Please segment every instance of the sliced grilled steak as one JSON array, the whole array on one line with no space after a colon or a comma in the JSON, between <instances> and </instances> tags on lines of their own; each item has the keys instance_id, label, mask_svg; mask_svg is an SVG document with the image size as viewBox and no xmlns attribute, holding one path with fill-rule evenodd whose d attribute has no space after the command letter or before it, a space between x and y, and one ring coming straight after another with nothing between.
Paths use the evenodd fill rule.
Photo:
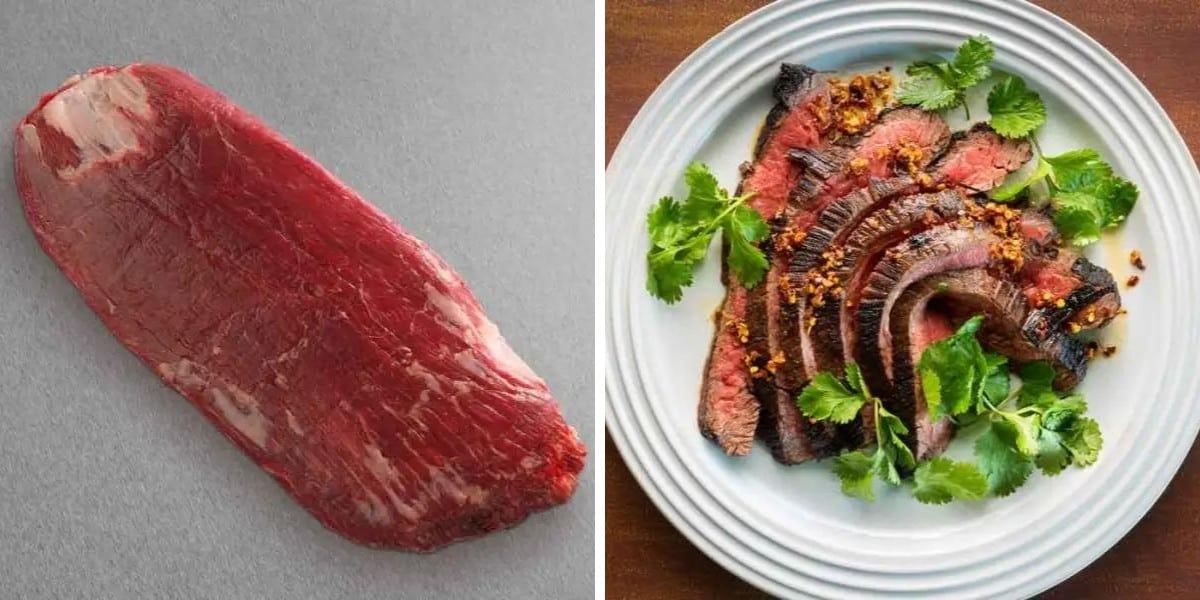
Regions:
<instances>
[{"instance_id":1,"label":"sliced grilled steak","mask_svg":"<svg viewBox=\"0 0 1200 600\"><path fill-rule=\"evenodd\" d=\"M1049 362L1063 380L1078 381L1086 371L1084 344L1060 332L1039 342L1025 337L1022 328L1028 317L1029 307L1019 286L984 269L967 269L929 277L913 285L902 293L892 309L889 328L880 347L891 350L882 356L893 384L888 391L889 410L912 407L912 414L897 414L909 428L911 447L919 460L940 454L949 442L953 429L949 418L930 421L916 368L922 353L928 345L951 334L956 327L973 315L986 315L977 338L986 349L1006 356L1018 364L1042 360Z\"/></svg>"},{"instance_id":2,"label":"sliced grilled steak","mask_svg":"<svg viewBox=\"0 0 1200 600\"><path fill-rule=\"evenodd\" d=\"M1041 340L1051 337L1055 332L1069 330L1068 324L1078 322L1086 329L1109 321L1121 305L1116 286L1110 274L1069 250L1055 247L1058 235L1047 215L1027 211L1022 217L1020 227L1026 242L1024 267L1015 281L1019 281L1031 306L1039 309L1030 313L1025 328L1030 337ZM895 245L908 236L956 219L969 208L969 201L960 191L947 191L939 193L911 196L872 214L846 239L844 263L833 274L845 282L846 293L843 298L832 298L816 312L811 337L825 355L853 348L855 308L867 277L873 270L884 250ZM1088 323L1087 314L1096 315L1092 323ZM1065 299L1062 308L1056 305L1059 298Z\"/></svg>"},{"instance_id":3,"label":"sliced grilled steak","mask_svg":"<svg viewBox=\"0 0 1200 600\"><path fill-rule=\"evenodd\" d=\"M847 340L852 351L852 358L860 366L865 381L872 392L887 401L886 408L907 422L912 422L916 407L911 404L911 397L891 398L891 377L883 358L893 354L883 333L890 330L890 313L899 296L911 285L933 275L962 269L983 268L989 264L989 248L1001 239L983 227L960 227L943 225L930 230L915 234L887 252L866 280L855 314L851 316Z\"/></svg>"},{"instance_id":4,"label":"sliced grilled steak","mask_svg":"<svg viewBox=\"0 0 1200 600\"><path fill-rule=\"evenodd\" d=\"M813 148L795 148L788 155L804 167L804 172L792 193L792 202L814 214L834 199L863 186L872 178L879 179L905 175L914 175L944 152L951 138L951 130L938 115L909 106L885 110L863 135L840 137ZM814 206L812 201L819 198L823 200Z\"/></svg>"},{"instance_id":5,"label":"sliced grilled steak","mask_svg":"<svg viewBox=\"0 0 1200 600\"><path fill-rule=\"evenodd\" d=\"M760 436L767 442L777 460L788 464L833 454L837 448L837 429L833 424L802 419L794 398L813 372L805 366L803 334L800 325L805 296L799 292L807 266L803 266L798 278L792 264L799 256L802 265L811 265L826 249L829 241L859 214L898 189L912 185L911 179L869 187L872 176L887 175L901 167L906 172L921 169L944 148L951 135L948 126L937 116L911 107L886 111L863 135L842 137L815 147L791 149L790 156L805 170L789 203L781 235L786 243L796 230L808 232L798 249L787 243L777 245L765 287L749 291L749 306L756 306L760 295L764 301L767 326L767 356L775 359L772 376L754 380L753 390L763 410L759 424ZM840 197L857 188L861 190L824 218ZM756 323L750 322L751 338ZM819 230L810 227L816 220Z\"/></svg>"},{"instance_id":6,"label":"sliced grilled steak","mask_svg":"<svg viewBox=\"0 0 1200 600\"><path fill-rule=\"evenodd\" d=\"M730 455L743 456L750 452L759 416L759 404L748 388L744 343L738 333L738 325L745 316L746 295L741 287L727 287L727 294L717 319L714 340L704 371L698 417L701 432Z\"/></svg>"},{"instance_id":7,"label":"sliced grilled steak","mask_svg":"<svg viewBox=\"0 0 1200 600\"><path fill-rule=\"evenodd\" d=\"M1031 157L1030 144L1024 140L1005 140L985 123L977 123L967 131L956 132L946 152L936 160L930 170L935 183L963 186L980 192L991 190L1001 184L1008 174L1024 165Z\"/></svg>"},{"instance_id":8,"label":"sliced grilled steak","mask_svg":"<svg viewBox=\"0 0 1200 600\"><path fill-rule=\"evenodd\" d=\"M839 353L847 360L852 360L855 325L862 290L884 251L896 245L912 234L954 221L964 214L969 200L961 190L947 190L932 194L920 194L904 198L893 204L866 217L861 224L848 234L844 249L844 261L831 274L844 282L845 291L841 298L831 297L814 315L812 338L820 340L825 356L835 356Z\"/></svg>"},{"instance_id":9,"label":"sliced grilled steak","mask_svg":"<svg viewBox=\"0 0 1200 600\"><path fill-rule=\"evenodd\" d=\"M749 452L759 417L760 406L752 392L752 381L746 364L753 361L761 370L769 358L766 336L768 330L765 294L759 293L753 296L724 270L722 278L727 290L706 368L698 412L701 431L730 455L744 455ZM819 142L820 122L813 110L814 103L825 97L826 83L811 69L803 65L783 64L774 89L777 103L771 111L757 142L754 162L746 168L739 193L755 192L749 204L769 220L782 211L801 171L787 156L789 149L815 146ZM759 379L754 382L762 396L770 396L774 387ZM777 281L769 274L761 288L776 289ZM771 441L775 447L782 444L799 445L799 440L781 439Z\"/></svg>"},{"instance_id":10,"label":"sliced grilled steak","mask_svg":"<svg viewBox=\"0 0 1200 600\"><path fill-rule=\"evenodd\" d=\"M844 253L839 265L828 272L828 278L840 283L845 293L826 296L822 305L813 308L806 324L808 332L804 339L811 347L808 354L812 371L840 370L842 361L850 358L843 340L845 325L853 323L851 315L856 298L854 294L862 285L861 277L874 265L872 257L916 231L957 218L964 209L965 194L953 188L965 185L981 191L990 189L1001 182L1008 173L1019 168L1031 156L1028 142L1004 140L985 124L977 124L967 131L954 133L946 148L927 169L932 181L949 189L937 194L922 194L884 205L877 205L865 213L857 213L853 219L854 227L840 232L834 241ZM864 435L858 431L858 422L841 429L845 445L856 446L864 442Z\"/></svg>"},{"instance_id":11,"label":"sliced grilled steak","mask_svg":"<svg viewBox=\"0 0 1200 600\"><path fill-rule=\"evenodd\" d=\"M932 290L938 292L929 305L933 310L948 317L956 327L975 315L984 314L986 319L976 337L986 349L1004 355L1017 365L1040 361L1048 362L1056 371L1055 387L1062 390L1074 388L1086 374L1087 366L1084 342L1062 331L1054 331L1047 335L1026 332L1031 313L1035 311L1028 302L1020 284L1007 277L1001 277L984 269L975 269L954 272L924 279L905 292L927 293L921 290ZM896 312L893 308L891 331L896 329ZM1003 307L1004 311L996 311L995 307Z\"/></svg>"},{"instance_id":12,"label":"sliced grilled steak","mask_svg":"<svg viewBox=\"0 0 1200 600\"><path fill-rule=\"evenodd\" d=\"M1025 293L1030 304L1036 307L1025 326L1026 334L1036 338L1044 337L1056 332L1067 331L1072 333L1101 327L1111 321L1119 312L1121 303L1117 285L1111 273L1069 250L1063 249L1053 256L1046 256L1028 263L1020 274L1026 286Z\"/></svg>"}]
</instances>

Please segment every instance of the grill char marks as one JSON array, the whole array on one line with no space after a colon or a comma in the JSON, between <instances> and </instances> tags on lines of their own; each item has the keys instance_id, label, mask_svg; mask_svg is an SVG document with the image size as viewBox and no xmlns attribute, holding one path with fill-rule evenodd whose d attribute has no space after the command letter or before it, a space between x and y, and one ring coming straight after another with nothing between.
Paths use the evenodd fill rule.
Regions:
<instances>
[{"instance_id":1,"label":"grill char marks","mask_svg":"<svg viewBox=\"0 0 1200 600\"><path fill-rule=\"evenodd\" d=\"M1121 303L1117 285L1111 273L1080 256L1068 251L1061 251L1054 257L1033 264L1025 270L1038 269L1022 275L1030 282L1025 294L1036 306L1039 295L1062 300L1062 306L1050 302L1034 310L1025 326L1026 335L1036 338L1045 337L1057 332L1100 328L1111 321L1119 312Z\"/></svg>"},{"instance_id":2,"label":"grill char marks","mask_svg":"<svg viewBox=\"0 0 1200 600\"><path fill-rule=\"evenodd\" d=\"M966 198L959 190L947 190L932 194L920 194L903 198L871 214L846 235L843 262L832 274L845 284L845 294L841 297L832 297L814 311L809 336L814 345L814 355L825 357L820 364L822 368L832 368L840 361L854 360L853 348L855 316L862 286L879 256L886 249L900 242L909 234L939 223L955 219L964 209Z\"/></svg>"},{"instance_id":3,"label":"grill char marks","mask_svg":"<svg viewBox=\"0 0 1200 600\"><path fill-rule=\"evenodd\" d=\"M698 412L701 431L732 456L748 454L759 421L760 403L752 393L752 382L746 365L753 352L757 362L768 359L766 303L763 294L751 294L734 279L723 265L722 280L727 289L705 371ZM754 162L745 168L739 193L755 192L749 204L767 219L772 219L782 211L799 172L787 155L791 148L815 146L819 140L818 121L809 109L809 104L826 93L825 81L812 69L802 65L783 64L774 91L777 102L770 112L756 145ZM794 453L808 452L798 440L785 438L775 444L786 444ZM773 287L775 282L768 273L768 280L760 288ZM746 341L742 340L739 325L746 328Z\"/></svg>"},{"instance_id":4,"label":"grill char marks","mask_svg":"<svg viewBox=\"0 0 1200 600\"><path fill-rule=\"evenodd\" d=\"M890 355L883 331L890 331L890 313L899 296L911 285L927 277L955 270L986 267L988 263L988 248L999 239L982 228L957 228L942 226L914 235L883 257L867 279L856 314L852 315L854 327L852 358L859 365L868 388L876 395L885 400L885 408L906 423L915 423L918 409L911 395L893 396L892 374L883 356Z\"/></svg>"},{"instance_id":5,"label":"grill char marks","mask_svg":"<svg viewBox=\"0 0 1200 600\"><path fill-rule=\"evenodd\" d=\"M1045 335L1027 333L1029 321L1033 312L1019 283L982 269L976 269L927 278L911 288L939 293L930 305L935 311L948 317L957 326L978 313L986 316L977 337L983 347L1008 358L1017 365L1040 361L1048 362L1056 372L1055 386L1060 389L1072 389L1086 375L1087 367L1085 343L1058 330ZM974 290L986 290L987 294L975 294ZM894 310L891 328L896 327ZM989 296L998 300L988 301Z\"/></svg>"},{"instance_id":6,"label":"grill char marks","mask_svg":"<svg viewBox=\"0 0 1200 600\"><path fill-rule=\"evenodd\" d=\"M935 456L944 450L953 432L952 424L947 418L931 421L915 368L924 349L931 343L947 336L961 323L975 314L986 315L977 338L984 347L1007 357L1018 364L1041 360L1048 361L1057 371L1078 379L1086 368L1083 344L1074 338L1059 334L1039 343L1025 337L1021 329L1028 316L1028 306L1020 288L1007 279L998 277L984 269L967 269L929 277L908 288L900 296L892 310L887 339L891 346L880 346L880 351L894 376L889 396L897 406L912 406L912 422L904 421L911 433L908 442L919 460Z\"/></svg>"},{"instance_id":7,"label":"grill char marks","mask_svg":"<svg viewBox=\"0 0 1200 600\"><path fill-rule=\"evenodd\" d=\"M890 174L896 167L894 148L907 148L912 168L920 169L944 148L950 137L949 129L939 117L908 107L885 112L865 134L824 142L817 147L791 149L788 154L803 171L792 193L779 235L788 235L788 230L808 232L798 247L787 245L771 256L771 267L762 290L750 290L750 306L756 305L760 296L764 303L768 334L767 357L783 357L771 377L755 380L753 390L763 410L758 431L780 462L791 463L833 455L841 445L837 426L823 422L813 423L801 416L794 399L812 374L801 324L805 301L801 289L805 273L816 264L831 243L863 214L889 196L871 193L890 194L912 186L910 178L871 185L872 177ZM851 169L851 161L857 161L858 169Z\"/></svg>"}]
</instances>

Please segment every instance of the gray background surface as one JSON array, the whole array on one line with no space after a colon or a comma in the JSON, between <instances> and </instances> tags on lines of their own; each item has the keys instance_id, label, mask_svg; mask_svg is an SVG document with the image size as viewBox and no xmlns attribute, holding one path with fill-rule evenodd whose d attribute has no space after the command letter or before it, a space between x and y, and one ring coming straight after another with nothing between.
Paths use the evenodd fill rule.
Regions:
<instances>
[{"instance_id":1,"label":"gray background surface","mask_svg":"<svg viewBox=\"0 0 1200 600\"><path fill-rule=\"evenodd\" d=\"M183 67L258 115L437 250L465 277L511 344L548 383L590 449L595 449L593 411L593 7L586 2L353 1L4 1L0 9L0 120L5 138L42 93L89 66L154 60ZM591 598L594 581L594 457L590 457L577 494L568 505L535 516L514 529L424 556L364 549L325 530L201 416L113 339L37 245L22 216L6 141L0 173L0 598Z\"/></svg>"}]
</instances>

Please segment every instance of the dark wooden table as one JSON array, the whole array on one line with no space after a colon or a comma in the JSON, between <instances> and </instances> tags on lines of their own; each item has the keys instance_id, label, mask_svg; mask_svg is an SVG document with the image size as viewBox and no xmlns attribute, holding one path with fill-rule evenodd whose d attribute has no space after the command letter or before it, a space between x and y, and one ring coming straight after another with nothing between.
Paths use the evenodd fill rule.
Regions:
<instances>
[{"instance_id":1,"label":"dark wooden table","mask_svg":"<svg viewBox=\"0 0 1200 600\"><path fill-rule=\"evenodd\" d=\"M722 569L690 544L661 515L636 484L610 439L606 444L606 587L609 598L632 599L760 598L763 594ZM1076 25L1101 42L1138 75L1167 110L1197 157L1200 150L1200 95L1192 72L1194 58L1200 51L1200 7L1195 0L1044 0L1039 3ZM685 1L608 0L606 19L606 151L609 158L634 115L667 74L705 40L765 2L745 0ZM1194 447L1179 473L1147 517L1114 548L1089 567L1042 597L1057 599L1096 598L1200 598L1200 452Z\"/></svg>"}]
</instances>

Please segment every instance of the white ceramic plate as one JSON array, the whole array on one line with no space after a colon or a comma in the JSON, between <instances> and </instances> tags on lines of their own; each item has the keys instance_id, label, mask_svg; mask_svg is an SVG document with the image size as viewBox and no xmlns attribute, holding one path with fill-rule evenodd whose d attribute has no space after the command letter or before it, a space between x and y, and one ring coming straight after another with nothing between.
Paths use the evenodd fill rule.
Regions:
<instances>
[{"instance_id":1,"label":"white ceramic plate","mask_svg":"<svg viewBox=\"0 0 1200 600\"><path fill-rule=\"evenodd\" d=\"M1105 552L1145 514L1177 470L1200 426L1200 410L1194 396L1199 372L1192 364L1200 341L1194 299L1200 296L1200 248L1191 232L1200 230L1200 178L1186 146L1160 106L1132 74L1094 40L1045 10L1011 0L823 2L776 3L743 19L698 49L663 83L638 114L615 153L607 174L606 306L608 426L625 461L653 501L690 540L726 568L755 585L779 596L967 598L1027 597L1068 577ZM669 307L644 292L645 214L653 200L665 194L683 195L682 172L692 159L707 162L727 187L736 186L738 164L749 157L757 128L771 105L770 90L781 61L802 62L829 70L892 64L900 70L915 56L950 52L968 36L980 33L994 40L997 68L1019 74L1046 99L1050 121L1037 135L1047 153L1092 146L1142 189L1140 202L1122 231L1092 248L1089 256L1124 280L1129 248L1140 248L1149 266L1138 288L1122 292L1129 313L1106 331L1121 346L1116 358L1096 362L1082 387L1106 438L1100 461L1090 469L1071 469L1053 479L1037 474L1014 496L977 503L924 507L903 493L886 493L872 505L842 496L826 463L787 467L776 464L760 444L747 459L728 458L697 432L696 411L702 368L714 329L710 317L722 298L716 247L682 302ZM950 454L969 455L970 445L957 440Z\"/></svg>"}]
</instances>

